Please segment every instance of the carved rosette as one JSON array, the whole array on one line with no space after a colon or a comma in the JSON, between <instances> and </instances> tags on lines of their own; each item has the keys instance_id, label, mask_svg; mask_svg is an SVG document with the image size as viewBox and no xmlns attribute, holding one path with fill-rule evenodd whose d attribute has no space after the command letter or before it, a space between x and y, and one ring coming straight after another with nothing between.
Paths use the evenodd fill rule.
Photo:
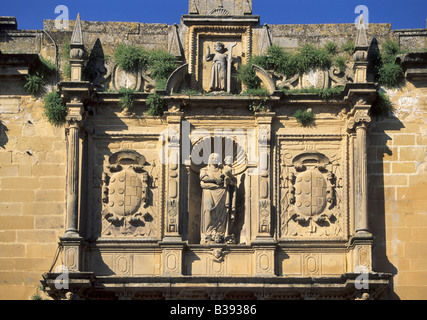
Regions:
<instances>
[{"instance_id":1,"label":"carved rosette","mask_svg":"<svg viewBox=\"0 0 427 320\"><path fill-rule=\"evenodd\" d=\"M293 158L292 162L282 167L282 194L281 233L282 237L304 237L308 236L323 237L337 237L342 236L342 222L340 209L341 205L341 187L339 179L333 171L333 166L329 158L323 154L313 150L313 151L301 153Z\"/></svg>"},{"instance_id":2,"label":"carved rosette","mask_svg":"<svg viewBox=\"0 0 427 320\"><path fill-rule=\"evenodd\" d=\"M103 204L102 215L103 219L102 228L102 236L154 236L153 217L150 208L151 203L150 190L150 177L145 167L147 165L144 157L135 151L127 150L122 150L109 157L109 164L102 177L103 184L102 191L102 200Z\"/></svg>"}]
</instances>

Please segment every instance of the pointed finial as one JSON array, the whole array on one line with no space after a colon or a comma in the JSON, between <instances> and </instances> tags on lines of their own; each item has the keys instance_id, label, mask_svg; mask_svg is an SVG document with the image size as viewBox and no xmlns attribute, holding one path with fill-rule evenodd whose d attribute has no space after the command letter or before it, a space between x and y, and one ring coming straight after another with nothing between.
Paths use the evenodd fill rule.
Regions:
<instances>
[{"instance_id":1,"label":"pointed finial","mask_svg":"<svg viewBox=\"0 0 427 320\"><path fill-rule=\"evenodd\" d=\"M357 27L358 31L357 33L355 47L357 51L357 48L362 48L369 47L369 43L368 42L366 29L364 21L363 14L360 15L359 23Z\"/></svg>"},{"instance_id":2,"label":"pointed finial","mask_svg":"<svg viewBox=\"0 0 427 320\"><path fill-rule=\"evenodd\" d=\"M73 32L70 44L73 45L83 45L83 39L81 23L80 14L78 13Z\"/></svg>"}]
</instances>

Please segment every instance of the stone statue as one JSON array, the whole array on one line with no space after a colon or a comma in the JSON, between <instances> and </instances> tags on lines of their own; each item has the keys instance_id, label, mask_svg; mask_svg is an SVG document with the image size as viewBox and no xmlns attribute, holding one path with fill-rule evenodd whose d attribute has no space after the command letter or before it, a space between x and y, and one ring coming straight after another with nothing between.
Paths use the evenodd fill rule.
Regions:
<instances>
[{"instance_id":1,"label":"stone statue","mask_svg":"<svg viewBox=\"0 0 427 320\"><path fill-rule=\"evenodd\" d=\"M231 228L235 218L236 179L232 172L229 160L225 167L220 164L221 160L218 154L214 153L210 155L208 165L200 170L200 181L203 191L202 195L201 216L201 243L209 244L210 243L234 243L234 236L231 232Z\"/></svg>"},{"instance_id":2,"label":"stone statue","mask_svg":"<svg viewBox=\"0 0 427 320\"><path fill-rule=\"evenodd\" d=\"M227 50L222 42L217 42L214 46L216 53L211 54L209 45L205 57L205 61L213 61L211 69L210 91L226 91L227 87L227 79L228 77L227 70L229 55L225 53Z\"/></svg>"}]
</instances>

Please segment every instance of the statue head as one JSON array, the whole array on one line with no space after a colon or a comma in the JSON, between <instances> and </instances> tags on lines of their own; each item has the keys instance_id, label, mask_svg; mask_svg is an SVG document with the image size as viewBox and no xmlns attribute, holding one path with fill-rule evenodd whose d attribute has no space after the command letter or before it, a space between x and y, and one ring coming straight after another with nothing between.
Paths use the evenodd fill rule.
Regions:
<instances>
[{"instance_id":1,"label":"statue head","mask_svg":"<svg viewBox=\"0 0 427 320\"><path fill-rule=\"evenodd\" d=\"M215 51L219 52L221 53L225 51L225 47L224 43L220 42L216 42L218 43L215 43L214 47Z\"/></svg>"},{"instance_id":2,"label":"statue head","mask_svg":"<svg viewBox=\"0 0 427 320\"><path fill-rule=\"evenodd\" d=\"M220 154L214 153L213 153L209 156L208 165L214 165L216 166L220 164L221 163L221 159L219 155Z\"/></svg>"},{"instance_id":3,"label":"statue head","mask_svg":"<svg viewBox=\"0 0 427 320\"><path fill-rule=\"evenodd\" d=\"M225 166L226 165L230 165L230 167L233 163L233 157L231 156L226 156L224 159Z\"/></svg>"}]
</instances>

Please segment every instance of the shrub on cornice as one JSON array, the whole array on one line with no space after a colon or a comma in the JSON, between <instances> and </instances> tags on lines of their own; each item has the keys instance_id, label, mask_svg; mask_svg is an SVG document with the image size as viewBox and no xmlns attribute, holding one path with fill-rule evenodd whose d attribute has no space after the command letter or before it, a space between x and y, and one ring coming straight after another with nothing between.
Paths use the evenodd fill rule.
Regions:
<instances>
[{"instance_id":1,"label":"shrub on cornice","mask_svg":"<svg viewBox=\"0 0 427 320\"><path fill-rule=\"evenodd\" d=\"M61 98L60 94L55 91L47 94L44 99L44 107L45 111L44 113L49 123L57 126L61 125L65 122L67 114L67 109Z\"/></svg>"},{"instance_id":2,"label":"shrub on cornice","mask_svg":"<svg viewBox=\"0 0 427 320\"><path fill-rule=\"evenodd\" d=\"M147 112L149 115L156 116L163 116L166 105L162 96L157 93L152 94L148 95L146 102L147 108L148 106Z\"/></svg>"},{"instance_id":3,"label":"shrub on cornice","mask_svg":"<svg viewBox=\"0 0 427 320\"><path fill-rule=\"evenodd\" d=\"M324 100L327 101L338 96L343 93L342 92L346 88L342 86L339 86L335 87L323 89L320 89L312 87L308 88L298 89L294 89L290 90L286 89L282 89L282 92L287 96L298 94L315 94L321 97L323 101Z\"/></svg>"},{"instance_id":4,"label":"shrub on cornice","mask_svg":"<svg viewBox=\"0 0 427 320\"><path fill-rule=\"evenodd\" d=\"M143 67L148 63L148 58L145 50L141 48L131 45L119 45L116 49L114 53L115 60L121 69L125 71L130 72L134 71L141 67Z\"/></svg>"},{"instance_id":5,"label":"shrub on cornice","mask_svg":"<svg viewBox=\"0 0 427 320\"><path fill-rule=\"evenodd\" d=\"M133 106L133 95L135 92L134 90L127 88L122 88L118 91L121 97L120 98L120 104L123 110L131 112L130 111L132 110Z\"/></svg>"},{"instance_id":6,"label":"shrub on cornice","mask_svg":"<svg viewBox=\"0 0 427 320\"><path fill-rule=\"evenodd\" d=\"M316 49L312 44L304 45L296 55L297 70L300 75L312 69L320 68L321 69L330 67L332 62L330 53L325 49Z\"/></svg>"},{"instance_id":7,"label":"shrub on cornice","mask_svg":"<svg viewBox=\"0 0 427 320\"><path fill-rule=\"evenodd\" d=\"M168 52L163 50L146 50L142 48L131 45L124 45L122 44L117 47L114 53L115 60L121 69L127 72L134 72L140 69L146 68L150 70L150 76L156 81L157 89L164 89L167 80L172 73L177 67L175 57Z\"/></svg>"},{"instance_id":8,"label":"shrub on cornice","mask_svg":"<svg viewBox=\"0 0 427 320\"><path fill-rule=\"evenodd\" d=\"M147 52L148 57L147 61L147 65L151 71L151 77L156 80L157 86L158 84L158 89L164 89L166 82L170 75L174 72L177 67L176 58L168 52L161 50L153 50Z\"/></svg>"},{"instance_id":9,"label":"shrub on cornice","mask_svg":"<svg viewBox=\"0 0 427 320\"><path fill-rule=\"evenodd\" d=\"M44 87L50 76L52 76L56 71L56 67L51 63L47 60L40 56L39 55L39 60L30 66L29 73L26 77L26 82L24 85L24 87L28 93L34 96L38 96L44 94Z\"/></svg>"},{"instance_id":10,"label":"shrub on cornice","mask_svg":"<svg viewBox=\"0 0 427 320\"><path fill-rule=\"evenodd\" d=\"M406 51L401 49L397 41L390 39L384 42L381 46L380 50L372 53L369 57L369 61L372 68L373 68L375 79L381 85L387 88L394 88L398 86L404 78L403 70L401 66L395 62L397 55L405 53Z\"/></svg>"},{"instance_id":11,"label":"shrub on cornice","mask_svg":"<svg viewBox=\"0 0 427 320\"><path fill-rule=\"evenodd\" d=\"M304 110L298 109L293 115L296 119L301 125L306 126L308 125L313 121L315 117L311 110L311 109Z\"/></svg>"},{"instance_id":12,"label":"shrub on cornice","mask_svg":"<svg viewBox=\"0 0 427 320\"><path fill-rule=\"evenodd\" d=\"M24 87L28 93L34 96L38 96L43 93L44 86L45 84L45 80L43 76L38 72L34 73L36 74L30 74L26 76L26 82L24 86Z\"/></svg>"},{"instance_id":13,"label":"shrub on cornice","mask_svg":"<svg viewBox=\"0 0 427 320\"><path fill-rule=\"evenodd\" d=\"M399 85L400 82L404 79L404 75L402 67L400 65L393 63L387 63L380 68L379 72L379 76L378 80L380 84L387 88L394 88Z\"/></svg>"},{"instance_id":14,"label":"shrub on cornice","mask_svg":"<svg viewBox=\"0 0 427 320\"><path fill-rule=\"evenodd\" d=\"M268 69L270 65L272 65L276 73L290 77L291 77L297 74L303 74L308 71L316 68L323 69L328 68L332 65L333 57L338 53L337 45L329 41L323 48L317 48L310 44L303 45L297 52L289 52L277 45L273 45L268 48L266 55L253 57L247 64L241 66L238 71L237 77L244 85L250 89L258 89L261 83L252 67L254 64L260 66L261 68ZM341 69L344 69L342 58L337 60Z\"/></svg>"},{"instance_id":15,"label":"shrub on cornice","mask_svg":"<svg viewBox=\"0 0 427 320\"><path fill-rule=\"evenodd\" d=\"M260 79L257 77L253 67L252 59L250 62L244 65L243 65L239 68L236 76L238 80L239 80L249 89L257 89L260 87L261 83Z\"/></svg>"},{"instance_id":16,"label":"shrub on cornice","mask_svg":"<svg viewBox=\"0 0 427 320\"><path fill-rule=\"evenodd\" d=\"M394 113L393 112L393 106L391 101L385 92L381 91L380 91L375 102L371 108L370 111L370 116L376 120L389 116Z\"/></svg>"}]
</instances>

